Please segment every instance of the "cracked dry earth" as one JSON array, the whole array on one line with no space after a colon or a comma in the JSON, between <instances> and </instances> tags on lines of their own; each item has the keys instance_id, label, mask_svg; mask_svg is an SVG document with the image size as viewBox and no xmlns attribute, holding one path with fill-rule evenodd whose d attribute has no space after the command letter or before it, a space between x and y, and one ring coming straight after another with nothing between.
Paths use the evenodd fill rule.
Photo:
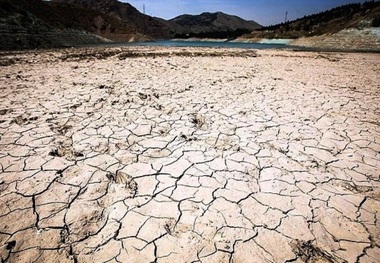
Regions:
<instances>
[{"instance_id":1,"label":"cracked dry earth","mask_svg":"<svg viewBox=\"0 0 380 263\"><path fill-rule=\"evenodd\" d=\"M380 254L380 108L380 54L357 54L181 48L140 48L79 49L37 52L1 53L0 58L0 250L1 262L379 262Z\"/></svg>"}]
</instances>

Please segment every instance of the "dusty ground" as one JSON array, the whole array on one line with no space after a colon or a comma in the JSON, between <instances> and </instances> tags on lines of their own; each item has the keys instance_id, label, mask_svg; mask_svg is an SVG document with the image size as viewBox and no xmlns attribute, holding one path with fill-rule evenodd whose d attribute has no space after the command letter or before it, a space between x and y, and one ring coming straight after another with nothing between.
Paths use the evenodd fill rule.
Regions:
<instances>
[{"instance_id":1,"label":"dusty ground","mask_svg":"<svg viewBox=\"0 0 380 263\"><path fill-rule=\"evenodd\" d=\"M380 255L380 78L380 54L304 53L300 52L209 49L92 49L0 54L0 228L0 255L3 262L378 262Z\"/></svg>"},{"instance_id":2,"label":"dusty ground","mask_svg":"<svg viewBox=\"0 0 380 263\"><path fill-rule=\"evenodd\" d=\"M340 31L338 33L330 34L325 34L320 36L301 38L294 40L289 44L296 46L300 46L323 49L328 49L355 50L371 50L378 53L380 52L380 28L375 28L353 29L354 28Z\"/></svg>"}]
</instances>

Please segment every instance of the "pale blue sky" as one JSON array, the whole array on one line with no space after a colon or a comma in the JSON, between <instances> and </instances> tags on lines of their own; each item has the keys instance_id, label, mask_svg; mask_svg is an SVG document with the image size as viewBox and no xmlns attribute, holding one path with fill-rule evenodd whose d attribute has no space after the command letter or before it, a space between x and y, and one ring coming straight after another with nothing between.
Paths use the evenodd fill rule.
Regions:
<instances>
[{"instance_id":1,"label":"pale blue sky","mask_svg":"<svg viewBox=\"0 0 380 263\"><path fill-rule=\"evenodd\" d=\"M358 0L271 0L207 0L203 1L199 0L120 0L120 1L129 3L143 13L143 6L145 3L146 14L167 19L173 18L182 14L199 14L203 12L212 12L221 11L229 14L236 15L248 20L253 20L264 25L276 24L285 20L285 12L288 11L288 17L290 20L307 15L324 11L343 4L365 2Z\"/></svg>"}]
</instances>

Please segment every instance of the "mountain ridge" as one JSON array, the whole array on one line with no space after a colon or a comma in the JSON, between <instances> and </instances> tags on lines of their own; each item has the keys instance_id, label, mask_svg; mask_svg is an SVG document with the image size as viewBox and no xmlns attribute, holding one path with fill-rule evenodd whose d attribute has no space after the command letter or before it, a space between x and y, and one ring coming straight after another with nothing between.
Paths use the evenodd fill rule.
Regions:
<instances>
[{"instance_id":1,"label":"mountain ridge","mask_svg":"<svg viewBox=\"0 0 380 263\"><path fill-rule=\"evenodd\" d=\"M262 27L261 25L254 21L245 20L237 16L233 15L226 14L220 11L215 13L208 12L204 12L200 14L196 15L191 15L187 14L181 15L167 21L172 25L177 37L183 38L192 37L205 37L210 36L214 38L222 38L235 37Z\"/></svg>"}]
</instances>

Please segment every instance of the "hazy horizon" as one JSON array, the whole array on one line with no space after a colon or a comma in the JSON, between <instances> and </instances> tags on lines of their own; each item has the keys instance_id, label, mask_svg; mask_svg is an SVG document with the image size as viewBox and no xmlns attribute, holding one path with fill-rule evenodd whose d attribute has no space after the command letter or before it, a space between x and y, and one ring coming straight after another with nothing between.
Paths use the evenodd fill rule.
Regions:
<instances>
[{"instance_id":1,"label":"hazy horizon","mask_svg":"<svg viewBox=\"0 0 380 263\"><path fill-rule=\"evenodd\" d=\"M362 3L366 1L350 0L320 0L316 1L308 0L291 0L287 1L273 0L210 0L206 1L196 0L118 0L129 3L143 13L145 4L145 14L166 19L170 19L183 14L190 14L194 15L206 12L215 12L220 11L232 15L236 15L247 20L253 20L263 25L269 25L284 22L286 11L288 20L293 20L308 15L325 11L338 6L353 3Z\"/></svg>"}]
</instances>

